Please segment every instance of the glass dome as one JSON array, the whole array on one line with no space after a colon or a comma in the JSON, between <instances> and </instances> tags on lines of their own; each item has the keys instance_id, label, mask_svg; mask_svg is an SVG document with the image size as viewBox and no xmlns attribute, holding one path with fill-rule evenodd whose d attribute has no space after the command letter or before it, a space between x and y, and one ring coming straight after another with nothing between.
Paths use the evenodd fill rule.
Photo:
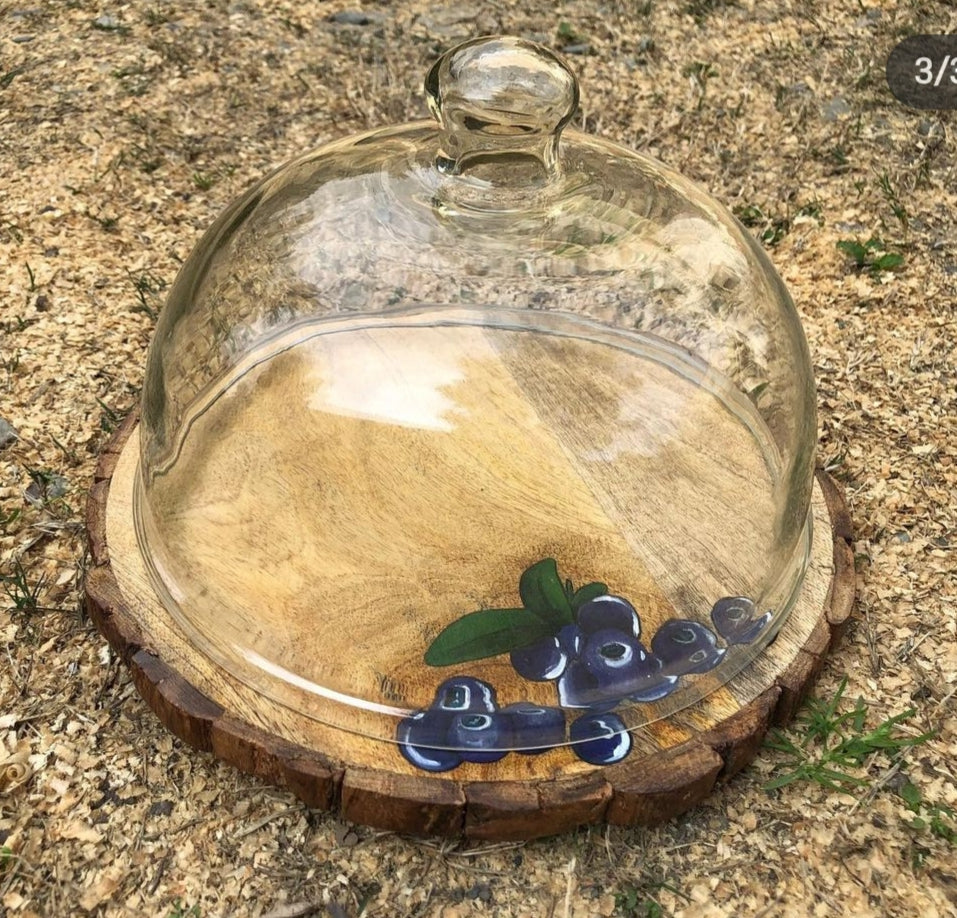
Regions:
<instances>
[{"instance_id":1,"label":"glass dome","mask_svg":"<svg viewBox=\"0 0 957 918\"><path fill-rule=\"evenodd\" d=\"M565 63L543 47L516 38L482 38L450 50L430 70L425 85L435 120L378 130L326 145L276 170L228 208L200 241L173 286L151 345L144 388L135 505L138 542L160 597L194 645L233 675L284 705L337 728L396 743L414 767L440 771L506 754L578 743L588 761L615 761L633 731L713 694L756 659L781 628L800 590L810 545L810 504L816 433L811 363L795 307L764 253L723 206L659 162L565 127L576 110L579 86Z\"/></svg>"}]
</instances>

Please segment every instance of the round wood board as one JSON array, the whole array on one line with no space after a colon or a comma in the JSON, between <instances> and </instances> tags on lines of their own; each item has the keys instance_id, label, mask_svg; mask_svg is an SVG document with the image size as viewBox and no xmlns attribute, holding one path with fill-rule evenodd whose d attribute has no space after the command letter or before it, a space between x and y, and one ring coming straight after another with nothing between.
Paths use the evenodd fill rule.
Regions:
<instances>
[{"instance_id":1,"label":"round wood board","mask_svg":"<svg viewBox=\"0 0 957 918\"><path fill-rule=\"evenodd\" d=\"M814 533L809 568L797 604L775 641L749 668L693 706L634 731L632 753L618 765L603 767L583 763L566 746L540 756L514 756L492 765L464 764L448 775L426 775L407 764L394 745L331 727L269 700L222 669L193 648L154 593L137 547L132 514L133 479L138 455L136 412L121 425L99 461L86 512L92 563L84 583L89 611L101 632L130 669L137 689L167 728L189 744L279 786L285 786L312 807L337 810L346 819L383 829L420 834L461 835L485 839L525 839L558 833L585 823L650 824L676 816L703 800L718 782L728 779L755 758L768 727L788 722L799 706L852 611L855 588L850 519L840 489L824 471L818 472L813 501Z\"/></svg>"}]
</instances>

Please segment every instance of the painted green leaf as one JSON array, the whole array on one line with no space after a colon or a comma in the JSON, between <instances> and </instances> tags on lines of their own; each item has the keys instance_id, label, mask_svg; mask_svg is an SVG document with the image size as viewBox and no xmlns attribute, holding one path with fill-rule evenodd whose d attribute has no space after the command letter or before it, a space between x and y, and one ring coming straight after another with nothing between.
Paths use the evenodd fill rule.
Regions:
<instances>
[{"instance_id":1,"label":"painted green leaf","mask_svg":"<svg viewBox=\"0 0 957 918\"><path fill-rule=\"evenodd\" d=\"M608 589L606 584L597 582L593 582L582 586L579 590L574 593L571 600L573 611L577 614L578 610L587 602L600 596L607 595Z\"/></svg>"},{"instance_id":2,"label":"painted green leaf","mask_svg":"<svg viewBox=\"0 0 957 918\"><path fill-rule=\"evenodd\" d=\"M431 666L446 666L494 656L519 648L554 633L553 625L526 609L488 609L467 614L448 625L434 640L425 655L425 663Z\"/></svg>"},{"instance_id":3,"label":"painted green leaf","mask_svg":"<svg viewBox=\"0 0 957 918\"><path fill-rule=\"evenodd\" d=\"M529 567L520 577L519 591L524 607L553 625L549 633L557 631L561 626L574 623L572 608L558 573L555 559L547 558Z\"/></svg>"}]
</instances>

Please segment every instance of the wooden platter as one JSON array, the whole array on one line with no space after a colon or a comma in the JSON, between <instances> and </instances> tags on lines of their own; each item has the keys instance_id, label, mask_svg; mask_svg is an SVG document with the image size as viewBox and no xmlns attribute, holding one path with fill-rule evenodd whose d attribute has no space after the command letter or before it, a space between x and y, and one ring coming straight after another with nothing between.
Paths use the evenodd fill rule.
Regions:
<instances>
[{"instance_id":1,"label":"wooden platter","mask_svg":"<svg viewBox=\"0 0 957 918\"><path fill-rule=\"evenodd\" d=\"M676 816L706 798L718 781L726 780L753 760L770 725L786 723L794 714L851 613L855 590L850 521L840 489L826 473L818 472L813 501L814 525L810 564L796 607L772 645L745 671L695 704L633 731L634 748L625 761L605 767L588 765L563 746L539 757L511 755L498 764L465 764L448 774L432 775L414 769L397 753L395 744L333 727L264 696L199 652L157 597L137 547L133 521L133 485L138 457L138 418L134 412L122 425L100 459L86 512L92 563L86 579L87 604L95 623L131 671L137 689L167 728L185 741L273 784L286 787L312 807L335 810L348 820L394 831L493 839L522 839L554 834L584 823L650 824Z\"/></svg>"}]
</instances>

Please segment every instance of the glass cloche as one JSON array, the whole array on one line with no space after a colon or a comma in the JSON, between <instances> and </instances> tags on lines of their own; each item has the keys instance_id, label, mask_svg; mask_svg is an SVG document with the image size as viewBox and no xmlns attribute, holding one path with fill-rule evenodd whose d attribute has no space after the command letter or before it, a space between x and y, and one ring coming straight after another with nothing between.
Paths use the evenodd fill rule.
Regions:
<instances>
[{"instance_id":1,"label":"glass cloche","mask_svg":"<svg viewBox=\"0 0 957 918\"><path fill-rule=\"evenodd\" d=\"M629 733L715 693L755 661L779 631L800 592L810 546L810 505L816 436L815 397L808 349L794 306L764 253L723 206L663 165L613 143L566 128L576 111L579 85L564 61L534 43L514 38L480 38L446 52L425 79L434 120L381 129L329 144L276 170L228 208L198 244L173 287L150 348L143 398L135 508L138 541L155 587L176 622L199 651L256 691L319 722L395 744L415 767L433 772L572 743L587 761L612 763L628 752Z\"/></svg>"}]
</instances>

